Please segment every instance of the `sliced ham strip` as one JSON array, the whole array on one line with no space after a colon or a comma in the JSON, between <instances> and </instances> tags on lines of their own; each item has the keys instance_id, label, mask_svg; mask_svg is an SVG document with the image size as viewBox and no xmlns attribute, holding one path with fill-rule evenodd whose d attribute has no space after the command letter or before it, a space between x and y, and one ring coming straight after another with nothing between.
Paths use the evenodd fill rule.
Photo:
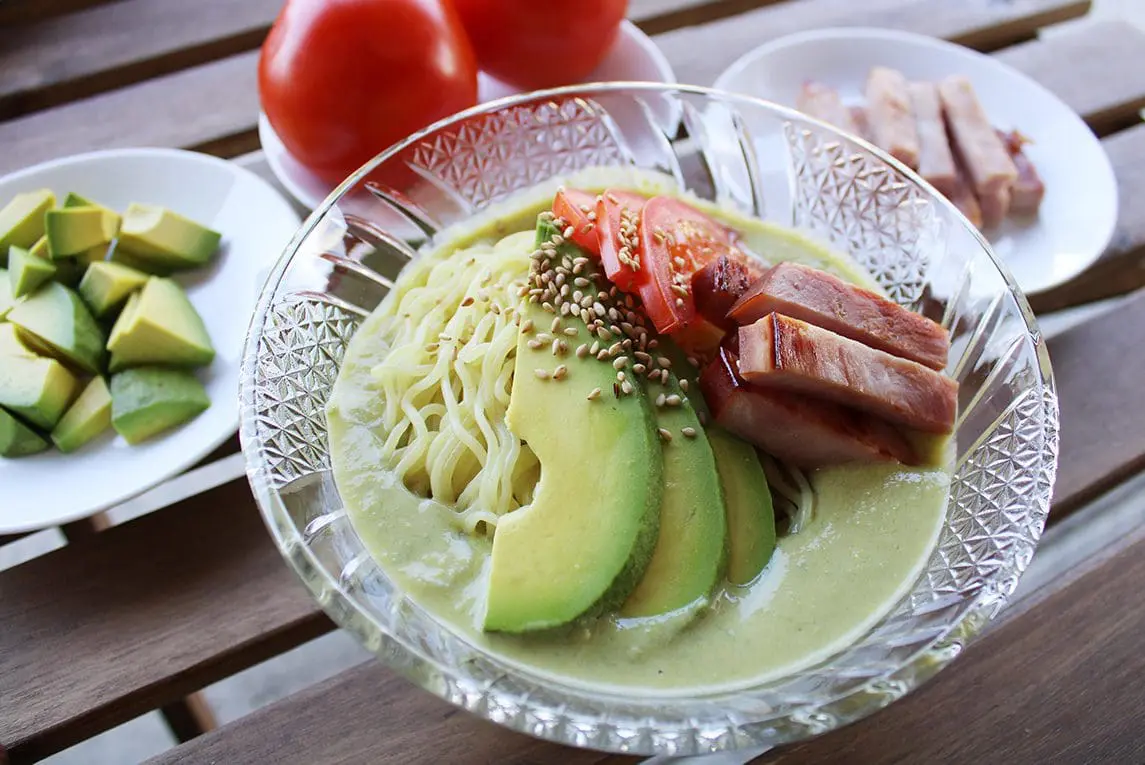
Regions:
<instances>
[{"instance_id":1,"label":"sliced ham strip","mask_svg":"<svg viewBox=\"0 0 1145 765\"><path fill-rule=\"evenodd\" d=\"M739 371L742 378L757 387L782 390L828 400L866 412L904 426L931 433L946 434L953 430L957 407L957 383L944 375L910 360L899 358L799 320L773 313L751 325L739 328Z\"/></svg>"},{"instance_id":2,"label":"sliced ham strip","mask_svg":"<svg viewBox=\"0 0 1145 765\"><path fill-rule=\"evenodd\" d=\"M849 108L852 121L856 129L856 134L868 141L873 143L873 137L871 133L869 119L867 109L863 106L856 105Z\"/></svg>"},{"instance_id":3,"label":"sliced ham strip","mask_svg":"<svg viewBox=\"0 0 1145 765\"><path fill-rule=\"evenodd\" d=\"M1019 174L1012 187L1012 195L1010 207L1010 214L1024 216L1032 216L1038 213L1045 191L1045 186L1036 168L1022 148L1029 140L1017 130L1006 133L998 131L999 136L1003 141Z\"/></svg>"},{"instance_id":4,"label":"sliced ham strip","mask_svg":"<svg viewBox=\"0 0 1145 765\"><path fill-rule=\"evenodd\" d=\"M738 299L748 288L752 280L747 268L742 264L722 255L692 275L691 288L697 311L703 318L715 325L727 329L734 329L734 323L726 317L728 312Z\"/></svg>"},{"instance_id":5,"label":"sliced ham strip","mask_svg":"<svg viewBox=\"0 0 1145 765\"><path fill-rule=\"evenodd\" d=\"M876 419L831 403L781 391L760 389L745 383L737 372L737 359L730 351L722 348L715 359L704 368L700 380L701 389L716 422L727 430L772 455L793 465L808 468L859 461L867 462L896 460L915 465L917 458L909 442L889 425Z\"/></svg>"},{"instance_id":6,"label":"sliced ham strip","mask_svg":"<svg viewBox=\"0 0 1145 765\"><path fill-rule=\"evenodd\" d=\"M919 145L918 173L945 196L952 197L958 182L955 162L950 146L937 85L930 82L912 82L907 86L915 119Z\"/></svg>"},{"instance_id":7,"label":"sliced ham strip","mask_svg":"<svg viewBox=\"0 0 1145 765\"><path fill-rule=\"evenodd\" d=\"M875 144L912 169L918 170L920 149L919 138L912 109L907 80L901 72L885 67L873 67L869 73L866 86L867 111L871 134Z\"/></svg>"},{"instance_id":8,"label":"sliced ham strip","mask_svg":"<svg viewBox=\"0 0 1145 765\"><path fill-rule=\"evenodd\" d=\"M950 342L948 332L942 326L875 293L854 286L831 274L793 262L785 262L777 265L749 287L728 314L739 325L748 325L773 312L793 317L891 354L912 360L934 369L943 369L946 365Z\"/></svg>"},{"instance_id":9,"label":"sliced ham strip","mask_svg":"<svg viewBox=\"0 0 1145 765\"><path fill-rule=\"evenodd\" d=\"M1018 171L1006 148L988 119L968 79L960 75L945 78L938 86L944 112L953 147L965 166L981 205L985 225L990 226L994 220L1005 216L1009 203L1009 189L1017 179Z\"/></svg>"},{"instance_id":10,"label":"sliced ham strip","mask_svg":"<svg viewBox=\"0 0 1145 765\"><path fill-rule=\"evenodd\" d=\"M956 157L956 178L954 186L947 197L977 229L982 229L984 225L981 207L975 194L965 168Z\"/></svg>"},{"instance_id":11,"label":"sliced ham strip","mask_svg":"<svg viewBox=\"0 0 1145 765\"><path fill-rule=\"evenodd\" d=\"M810 81L804 83L797 100L797 108L804 113L821 120L850 133L856 133L856 126L853 121L850 110L841 102L838 92L833 88L818 82Z\"/></svg>"}]
</instances>

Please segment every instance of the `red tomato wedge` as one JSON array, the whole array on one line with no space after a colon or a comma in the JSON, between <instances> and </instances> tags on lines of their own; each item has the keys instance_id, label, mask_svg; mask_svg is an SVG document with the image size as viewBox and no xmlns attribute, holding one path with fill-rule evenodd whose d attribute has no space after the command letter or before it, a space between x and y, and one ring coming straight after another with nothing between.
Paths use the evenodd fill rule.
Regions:
<instances>
[{"instance_id":1,"label":"red tomato wedge","mask_svg":"<svg viewBox=\"0 0 1145 765\"><path fill-rule=\"evenodd\" d=\"M741 262L749 258L736 247L729 229L690 205L670 197L655 197L646 203L642 209L639 227L642 262L649 275L639 289L646 313L658 332L670 333L689 325L697 315L691 289L692 275L722 255Z\"/></svg>"},{"instance_id":2,"label":"red tomato wedge","mask_svg":"<svg viewBox=\"0 0 1145 765\"><path fill-rule=\"evenodd\" d=\"M600 249L598 235L594 223L589 216L595 217L597 197L591 193L575 189L560 188L555 196L552 207L552 212L574 228L571 240L594 256L599 256Z\"/></svg>"},{"instance_id":3,"label":"red tomato wedge","mask_svg":"<svg viewBox=\"0 0 1145 765\"><path fill-rule=\"evenodd\" d=\"M647 270L643 264L642 248L639 235L640 214L648 199L633 192L608 188L596 201L596 229L598 233L600 254L606 277L622 291L631 291L649 279Z\"/></svg>"}]
</instances>

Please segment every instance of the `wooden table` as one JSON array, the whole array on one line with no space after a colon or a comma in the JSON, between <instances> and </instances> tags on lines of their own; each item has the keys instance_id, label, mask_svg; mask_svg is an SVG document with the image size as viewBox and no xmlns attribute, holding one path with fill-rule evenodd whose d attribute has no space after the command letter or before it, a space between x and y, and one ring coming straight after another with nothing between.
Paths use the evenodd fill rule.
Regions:
<instances>
[{"instance_id":1,"label":"wooden table","mask_svg":"<svg viewBox=\"0 0 1145 765\"><path fill-rule=\"evenodd\" d=\"M206 463L131 503L139 518L115 525L105 516L66 527L67 546L0 573L0 762L32 762L157 708L183 744L156 759L160 762L620 762L623 758L566 749L516 735L464 714L415 688L377 663L367 662L218 729L197 690L329 631L334 627L280 559L257 515L233 438ZM1138 593L1145 587L1145 538L1135 532L1123 536L1020 602L963 658L923 689L864 722L764 757L762 762L1145 762L1145 653L1138 648L1145 621ZM5 0L0 9L0 172L79 151L131 145L178 146L225 156L269 178L256 133L255 57L280 0ZM1090 272L1034 301L1042 312L1127 293L1145 285L1145 98L1145 34L1119 21L1042 34L1044 29L1089 12L1084 0L630 0L631 16L660 43L682 82L705 84L740 54L766 39L813 27L859 24L896 27L937 35L992 53L1046 85L1080 113L1102 139L1114 164L1121 192L1120 220L1112 247ZM1057 524L1145 467L1145 398L1142 394L1145 295L1138 295L1050 341L1063 409L1061 469L1051 523Z\"/></svg>"}]
</instances>

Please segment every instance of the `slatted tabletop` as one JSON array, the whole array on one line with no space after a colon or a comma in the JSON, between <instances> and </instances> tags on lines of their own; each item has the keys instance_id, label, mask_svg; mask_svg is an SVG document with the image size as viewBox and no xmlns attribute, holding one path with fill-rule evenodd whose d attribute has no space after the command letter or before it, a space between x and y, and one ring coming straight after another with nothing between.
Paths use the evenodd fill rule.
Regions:
<instances>
[{"instance_id":1,"label":"slatted tabletop","mask_svg":"<svg viewBox=\"0 0 1145 765\"><path fill-rule=\"evenodd\" d=\"M214 730L214 717L196 691L332 630L333 626L286 566L262 526L232 439L198 467L99 519L63 528L67 544L0 573L0 762L34 762L153 710L161 710L181 743L156 762L622 762L625 758L557 747L506 731L457 711L373 662L359 665ZM955 664L923 689L864 722L764 757L760 762L1145 762L1145 710L1136 680L1145 670L1137 637L1145 627L1145 610L1132 607L1145 583L1145 536L1131 532L1021 601ZM228 157L270 179L257 139L256 51L278 9L279 0L5 0L0 15L0 172L80 151L142 144L190 148ZM735 58L763 41L808 28L848 25L885 26L934 34L993 54L1046 85L1082 116L1106 146L1118 179L1121 207L1115 240L1094 269L1033 301L1041 314L1134 292L1145 280L1145 33L1120 20L1064 25L1091 12L1086 0L630 0L630 16L658 42L682 82L707 84ZM1049 345L1061 395L1063 452L1051 523L1088 511L1095 499L1145 468L1145 408L1139 380L1145 368L1145 297L1142 292L1052 338Z\"/></svg>"}]
</instances>

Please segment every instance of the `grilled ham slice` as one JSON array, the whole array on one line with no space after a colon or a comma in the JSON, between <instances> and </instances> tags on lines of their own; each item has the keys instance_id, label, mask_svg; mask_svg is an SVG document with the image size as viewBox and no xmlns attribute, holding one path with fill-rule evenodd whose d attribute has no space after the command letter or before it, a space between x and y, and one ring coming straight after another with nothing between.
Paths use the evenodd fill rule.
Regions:
<instances>
[{"instance_id":1,"label":"grilled ham slice","mask_svg":"<svg viewBox=\"0 0 1145 765\"><path fill-rule=\"evenodd\" d=\"M906 78L900 71L884 67L875 67L870 70L866 85L867 113L869 128L875 144L912 169L918 170L920 148L918 135Z\"/></svg>"},{"instance_id":2,"label":"grilled ham slice","mask_svg":"<svg viewBox=\"0 0 1145 765\"><path fill-rule=\"evenodd\" d=\"M1000 223L1007 213L1011 202L1011 189L1018 176L1018 171L1005 145L989 121L969 80L962 76L951 76L940 82L938 88L953 148L965 167L981 206L984 227L991 227Z\"/></svg>"},{"instance_id":3,"label":"grilled ham slice","mask_svg":"<svg viewBox=\"0 0 1145 765\"><path fill-rule=\"evenodd\" d=\"M804 113L821 120L852 134L858 133L853 121L851 111L841 102L838 92L833 88L818 82L810 81L804 83L797 99L797 108Z\"/></svg>"},{"instance_id":4,"label":"grilled ham slice","mask_svg":"<svg viewBox=\"0 0 1145 765\"><path fill-rule=\"evenodd\" d=\"M872 292L854 286L828 273L796 263L786 262L777 265L749 287L728 313L738 325L749 325L773 312L802 320L888 353L915 361L934 369L945 368L950 343L948 332L940 325Z\"/></svg>"},{"instance_id":5,"label":"grilled ham slice","mask_svg":"<svg viewBox=\"0 0 1145 765\"><path fill-rule=\"evenodd\" d=\"M941 193L949 198L955 193L957 181L957 171L947 133L937 86L930 82L911 82L908 87L918 135L919 149L918 173Z\"/></svg>"},{"instance_id":6,"label":"grilled ham slice","mask_svg":"<svg viewBox=\"0 0 1145 765\"><path fill-rule=\"evenodd\" d=\"M828 400L866 412L904 426L931 433L946 434L953 430L957 406L957 382L912 360L896 357L853 340L793 318L773 313L751 325L739 328L739 372L743 379L758 387L782 390Z\"/></svg>"},{"instance_id":7,"label":"grilled ham slice","mask_svg":"<svg viewBox=\"0 0 1145 765\"><path fill-rule=\"evenodd\" d=\"M906 464L916 464L917 458L909 442L891 426L874 418L831 403L784 391L762 389L745 383L737 371L737 359L728 349L722 349L703 371L700 380L701 390L716 422L722 427L766 452L792 465L808 468L859 461L870 462L897 460Z\"/></svg>"},{"instance_id":8,"label":"grilled ham slice","mask_svg":"<svg viewBox=\"0 0 1145 765\"><path fill-rule=\"evenodd\" d=\"M1029 140L1017 130L1006 133L998 130L998 134L1004 143L1019 174L1012 187L1010 214L1025 216L1036 215L1045 193L1045 186L1035 166L1022 148Z\"/></svg>"}]
</instances>

